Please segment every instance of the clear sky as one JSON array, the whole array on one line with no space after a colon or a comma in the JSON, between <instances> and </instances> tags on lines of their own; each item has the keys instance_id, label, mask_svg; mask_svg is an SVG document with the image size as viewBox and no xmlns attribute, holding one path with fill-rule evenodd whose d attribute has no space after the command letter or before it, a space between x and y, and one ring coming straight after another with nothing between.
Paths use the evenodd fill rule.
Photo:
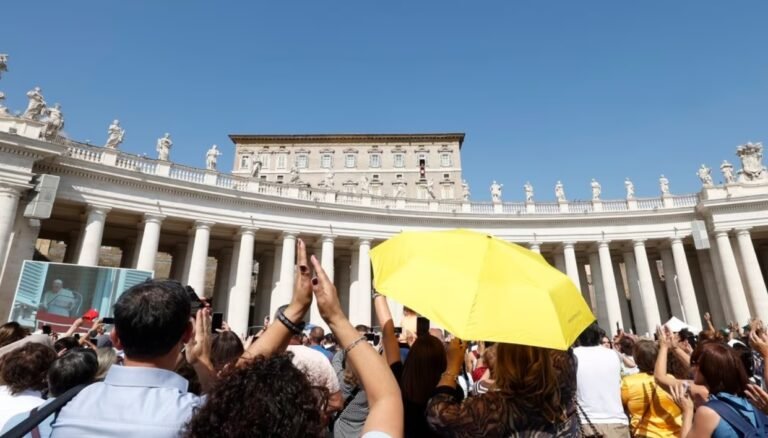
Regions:
<instances>
[{"instance_id":1,"label":"clear sky","mask_svg":"<svg viewBox=\"0 0 768 438\"><path fill-rule=\"evenodd\" d=\"M538 200L552 200L555 181L562 179L569 199L588 199L590 178L602 182L604 198L624 197L623 178L632 177L638 196L657 196L660 173L668 175L673 193L696 192L700 186L695 174L700 163L709 164L717 182L722 159L738 162L734 147L748 141L768 141L768 2L762 0L718 1L519 1L225 1L127 1L82 0L62 2L4 2L0 9L0 53L9 53L9 71L0 82L10 108L18 111L26 106L25 91L39 84L49 104L62 103L69 137L104 144L108 122L117 117L127 131L123 150L155 156L155 140L170 131L174 142L171 160L204 167L204 153L214 142L222 146L221 169L231 169L233 148L228 133L309 133L466 132L462 163L475 200L490 200L488 186L493 178L505 185L504 200L523 200L522 185L530 179Z\"/></svg>"}]
</instances>

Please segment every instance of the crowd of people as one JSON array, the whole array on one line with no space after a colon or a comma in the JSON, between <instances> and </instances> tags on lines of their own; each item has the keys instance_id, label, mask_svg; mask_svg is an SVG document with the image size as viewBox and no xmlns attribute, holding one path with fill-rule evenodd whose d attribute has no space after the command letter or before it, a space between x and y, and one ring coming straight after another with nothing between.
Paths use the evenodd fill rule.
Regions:
<instances>
[{"instance_id":1,"label":"crowd of people","mask_svg":"<svg viewBox=\"0 0 768 438\"><path fill-rule=\"evenodd\" d=\"M0 327L0 430L1 436L57 437L331 437L335 438L440 437L737 437L768 436L768 398L765 359L768 355L768 334L760 321L717 331L706 314L707 327L698 334L661 327L652 339L621 332L610 336L594 323L585 329L572 348L565 351L480 340L460 340L418 318L414 328L396 327L386 298L374 292L372 299L379 330L352 325L342 310L336 290L316 258L308 256L303 241L298 241L294 289L291 301L277 311L258 334L244 339L227 328L212 330L211 308L194 306L193 291L174 280L151 280L124 291L114 306L114 325L96 321L86 330L81 318L64 334L30 333L14 321ZM313 300L331 333L303 323Z\"/></svg>"}]
</instances>

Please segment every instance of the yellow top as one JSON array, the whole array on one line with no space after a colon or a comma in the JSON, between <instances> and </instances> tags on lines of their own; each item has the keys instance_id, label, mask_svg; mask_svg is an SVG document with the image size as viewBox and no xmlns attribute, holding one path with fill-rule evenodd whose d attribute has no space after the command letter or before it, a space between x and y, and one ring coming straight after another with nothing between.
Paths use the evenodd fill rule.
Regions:
<instances>
[{"instance_id":1,"label":"yellow top","mask_svg":"<svg viewBox=\"0 0 768 438\"><path fill-rule=\"evenodd\" d=\"M623 404L630 417L630 429L634 432L633 436L640 437L678 437L682 427L682 414L680 409L669 394L655 384L653 376L645 372L623 377L621 391Z\"/></svg>"}]
</instances>

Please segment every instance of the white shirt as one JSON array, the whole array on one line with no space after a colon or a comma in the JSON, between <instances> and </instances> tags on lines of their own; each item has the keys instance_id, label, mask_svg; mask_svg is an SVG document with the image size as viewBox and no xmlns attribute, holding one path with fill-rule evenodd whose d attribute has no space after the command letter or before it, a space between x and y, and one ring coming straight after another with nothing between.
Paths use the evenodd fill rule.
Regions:
<instances>
[{"instance_id":1,"label":"white shirt","mask_svg":"<svg viewBox=\"0 0 768 438\"><path fill-rule=\"evenodd\" d=\"M578 362L577 381L577 401L592 423L599 424L628 424L628 420L623 408L621 397L621 362L615 351L601 346L578 347L573 350Z\"/></svg>"},{"instance_id":2,"label":"white shirt","mask_svg":"<svg viewBox=\"0 0 768 438\"><path fill-rule=\"evenodd\" d=\"M45 402L39 391L34 391L28 390L12 396L7 386L0 386L0 430L9 419L18 414L31 411L34 408L39 406Z\"/></svg>"},{"instance_id":3,"label":"white shirt","mask_svg":"<svg viewBox=\"0 0 768 438\"><path fill-rule=\"evenodd\" d=\"M286 350L293 353L292 363L301 371L305 374L310 382L314 386L322 386L327 388L329 393L333 394L340 391L340 387L337 375L331 363L323 353L308 347L300 345L289 345Z\"/></svg>"}]
</instances>

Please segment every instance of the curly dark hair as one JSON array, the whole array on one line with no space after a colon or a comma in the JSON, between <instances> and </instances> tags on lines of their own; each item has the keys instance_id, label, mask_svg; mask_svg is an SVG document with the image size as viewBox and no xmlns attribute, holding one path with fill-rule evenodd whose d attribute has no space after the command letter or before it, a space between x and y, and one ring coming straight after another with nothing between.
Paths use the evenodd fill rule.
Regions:
<instances>
[{"instance_id":1,"label":"curly dark hair","mask_svg":"<svg viewBox=\"0 0 768 438\"><path fill-rule=\"evenodd\" d=\"M5 355L0 366L0 377L3 383L8 386L11 394L15 395L27 390L34 390L41 391L47 387L46 379L46 375L51 365L57 357L55 351L51 348L45 345L38 343L29 343Z\"/></svg>"},{"instance_id":2,"label":"curly dark hair","mask_svg":"<svg viewBox=\"0 0 768 438\"><path fill-rule=\"evenodd\" d=\"M259 357L244 366L227 370L217 385L209 395L205 404L197 411L188 424L185 432L187 437L204 437L208 438L223 437L322 437L327 432L324 420L324 412L328 397L327 390L313 387L304 374L292 364L290 352L266 358Z\"/></svg>"}]
</instances>

